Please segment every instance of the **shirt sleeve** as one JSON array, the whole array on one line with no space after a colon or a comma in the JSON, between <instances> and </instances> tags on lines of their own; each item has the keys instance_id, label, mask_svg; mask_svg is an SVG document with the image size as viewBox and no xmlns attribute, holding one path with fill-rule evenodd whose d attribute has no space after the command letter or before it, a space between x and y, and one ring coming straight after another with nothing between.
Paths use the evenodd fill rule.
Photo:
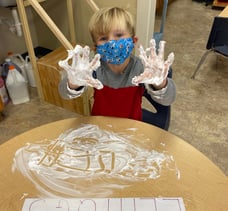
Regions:
<instances>
[{"instance_id":1,"label":"shirt sleeve","mask_svg":"<svg viewBox=\"0 0 228 211\"><path fill-rule=\"evenodd\" d=\"M59 93L62 98L65 99L73 99L78 97L82 95L81 94L85 91L86 87L83 87L79 90L78 91L70 89L68 85L68 82L67 77L62 77L62 78L58 86Z\"/></svg>"},{"instance_id":2,"label":"shirt sleeve","mask_svg":"<svg viewBox=\"0 0 228 211\"><path fill-rule=\"evenodd\" d=\"M146 89L147 89L149 94L151 95L152 99L158 103L166 106L170 105L175 101L176 95L176 87L174 82L171 78L167 78L168 80L166 87L165 87L160 90L154 90L149 84L145 84Z\"/></svg>"}]
</instances>

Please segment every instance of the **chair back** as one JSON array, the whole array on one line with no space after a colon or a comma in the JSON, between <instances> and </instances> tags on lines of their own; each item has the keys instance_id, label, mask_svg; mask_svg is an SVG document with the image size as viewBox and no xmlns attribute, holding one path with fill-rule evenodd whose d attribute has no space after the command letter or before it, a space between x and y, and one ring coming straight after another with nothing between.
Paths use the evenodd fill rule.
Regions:
<instances>
[{"instance_id":1,"label":"chair back","mask_svg":"<svg viewBox=\"0 0 228 211\"><path fill-rule=\"evenodd\" d=\"M212 27L207 44L206 48L209 50L210 49L214 48L218 46L228 46L228 18L218 16L214 18L214 21Z\"/></svg>"},{"instance_id":2,"label":"chair back","mask_svg":"<svg viewBox=\"0 0 228 211\"><path fill-rule=\"evenodd\" d=\"M142 110L142 121L153 125L165 130L168 130L170 124L171 112L171 106L165 106L158 103L153 100L151 96L147 91L146 88L143 96L148 100L148 102L155 108L156 112L155 113L144 108ZM169 78L172 78L172 68L170 67L168 75Z\"/></svg>"},{"instance_id":3,"label":"chair back","mask_svg":"<svg viewBox=\"0 0 228 211\"><path fill-rule=\"evenodd\" d=\"M225 56L223 57L228 57L228 18L218 16L214 18L214 22L213 22L206 47L207 51L204 53L199 62L191 78L194 79L201 66L205 60L207 56L210 52L213 52Z\"/></svg>"}]
</instances>

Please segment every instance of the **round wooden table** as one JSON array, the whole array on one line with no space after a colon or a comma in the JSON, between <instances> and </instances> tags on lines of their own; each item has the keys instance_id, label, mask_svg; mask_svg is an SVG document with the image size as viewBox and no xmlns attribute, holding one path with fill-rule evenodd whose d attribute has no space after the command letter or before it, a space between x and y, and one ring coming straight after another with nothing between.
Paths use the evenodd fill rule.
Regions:
<instances>
[{"instance_id":1,"label":"round wooden table","mask_svg":"<svg viewBox=\"0 0 228 211\"><path fill-rule=\"evenodd\" d=\"M141 180L134 180L130 181L123 178L113 178L113 183L117 184L123 188L112 186L112 177L102 181L109 184L107 194L104 190L102 197L182 197L187 211L207 211L228 210L228 179L219 168L200 152L183 140L168 132L148 124L141 122L128 119L90 116L92 117L86 117L67 119L55 122L38 127L15 137L0 146L0 210L9 211L21 210L24 202L25 198L36 198L42 196L40 190L27 176L22 174L19 170L12 170L15 154L17 150L26 146L26 143L41 143L42 140L55 140L69 129L76 129L88 125L97 125L101 131L107 131L111 134L117 134L124 139L132 141L131 148L138 147L148 153L153 150L160 153L164 153L172 157L176 168L172 164L172 169L164 166L158 178L149 178ZM87 188L85 194L80 193L80 198L87 197L101 197L99 190L89 193L92 182L85 177L85 183L81 177L80 185ZM106 174L110 176L110 169L114 169L113 165L108 170L104 168L106 156L111 156L114 161L115 155L111 153L102 157L98 157L102 171L106 170ZM97 187L99 187L100 178L96 178L95 182L99 180ZM114 142L111 137L110 142ZM46 193L51 190L46 189ZM38 187L42 187L41 183ZM61 197L61 194L57 196Z\"/></svg>"}]
</instances>

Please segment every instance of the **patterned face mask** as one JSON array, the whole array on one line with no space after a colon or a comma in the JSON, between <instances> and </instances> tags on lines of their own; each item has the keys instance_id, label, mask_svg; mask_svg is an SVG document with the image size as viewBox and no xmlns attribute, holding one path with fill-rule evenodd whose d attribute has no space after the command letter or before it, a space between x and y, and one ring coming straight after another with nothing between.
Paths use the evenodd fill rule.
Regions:
<instances>
[{"instance_id":1,"label":"patterned face mask","mask_svg":"<svg viewBox=\"0 0 228 211\"><path fill-rule=\"evenodd\" d=\"M105 43L101 45L97 46L96 50L101 56L101 60L113 64L122 64L130 55L134 47L133 39L131 38L121 38L123 39L116 40L112 40Z\"/></svg>"}]
</instances>

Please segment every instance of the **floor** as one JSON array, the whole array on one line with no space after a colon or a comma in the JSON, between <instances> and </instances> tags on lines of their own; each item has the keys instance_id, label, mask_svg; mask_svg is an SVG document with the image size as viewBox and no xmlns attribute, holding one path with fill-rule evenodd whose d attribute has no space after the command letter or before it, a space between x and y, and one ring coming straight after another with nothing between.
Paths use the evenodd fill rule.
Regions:
<instances>
[{"instance_id":1,"label":"floor","mask_svg":"<svg viewBox=\"0 0 228 211\"><path fill-rule=\"evenodd\" d=\"M228 114L228 62L220 58L213 54L209 55L206 60L195 80L191 79L191 75L205 50L205 47L214 16L219 14L221 10L211 9L211 6L205 6L205 4L189 0L176 0L169 5L165 27L164 38L167 42L166 47L166 54L172 51L175 53L175 60L173 66L173 75L177 88L177 97L175 102L172 107L171 125L168 131L182 138L202 152L210 159L228 176L228 134L227 130ZM15 136L25 131L43 124L62 119L77 116L79 115L71 112L45 102L40 102L35 88L31 88L30 93L31 98L30 102L18 105L8 104L4 110L5 118L0 117L0 144ZM155 28L159 27L159 17L157 17Z\"/></svg>"}]
</instances>

